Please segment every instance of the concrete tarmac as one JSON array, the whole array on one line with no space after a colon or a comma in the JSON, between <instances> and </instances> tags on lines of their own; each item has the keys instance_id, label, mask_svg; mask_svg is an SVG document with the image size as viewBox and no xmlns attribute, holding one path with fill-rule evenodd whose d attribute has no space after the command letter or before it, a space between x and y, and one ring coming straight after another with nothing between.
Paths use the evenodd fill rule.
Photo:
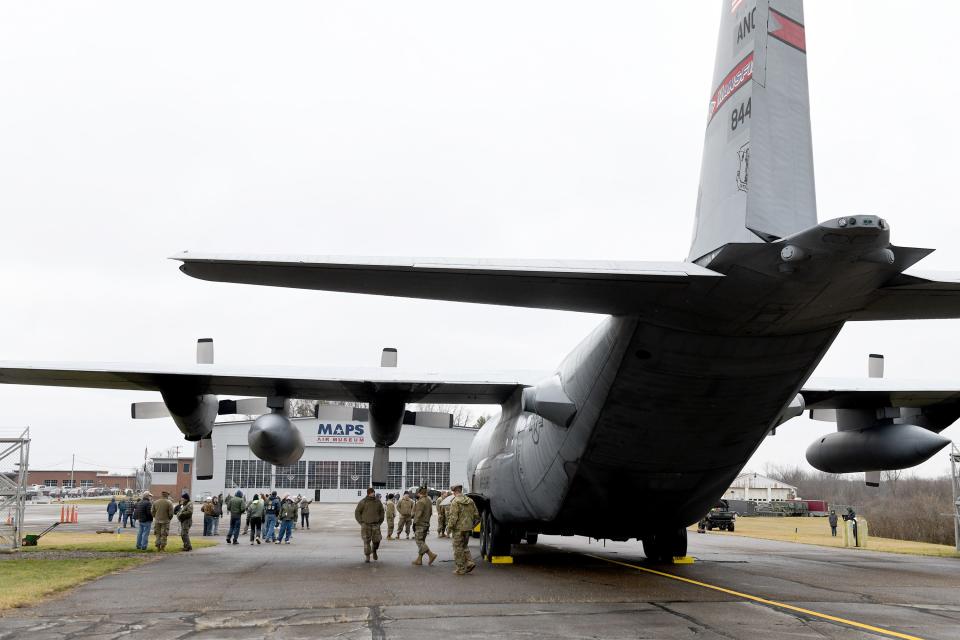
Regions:
<instances>
[{"instance_id":1,"label":"concrete tarmac","mask_svg":"<svg viewBox=\"0 0 960 640\"><path fill-rule=\"evenodd\" d=\"M339 638L701 638L960 638L960 560L835 549L714 534L690 534L690 552L698 559L693 565L656 565L645 562L639 542L601 544L581 538L542 537L539 545L515 547L514 565L481 565L469 576L454 576L450 542L431 535L427 542L440 556L434 566L410 566L416 552L414 540L382 541L379 562L365 564L351 505L313 505L310 531L297 528L291 545L226 545L170 556L123 573L108 576L29 608L13 610L0 617L0 639L97 638Z\"/></svg>"}]
</instances>

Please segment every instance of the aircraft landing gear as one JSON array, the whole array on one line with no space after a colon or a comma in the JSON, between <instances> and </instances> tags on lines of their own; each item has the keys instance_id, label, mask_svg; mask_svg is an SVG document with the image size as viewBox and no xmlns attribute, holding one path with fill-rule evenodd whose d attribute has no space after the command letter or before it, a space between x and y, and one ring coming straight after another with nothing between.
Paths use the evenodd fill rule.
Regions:
<instances>
[{"instance_id":1,"label":"aircraft landing gear","mask_svg":"<svg viewBox=\"0 0 960 640\"><path fill-rule=\"evenodd\" d=\"M494 556L505 556L511 554L512 539L510 529L497 521L490 510L485 510L481 516L482 522L481 526L480 545L481 557L490 562Z\"/></svg>"},{"instance_id":2,"label":"aircraft landing gear","mask_svg":"<svg viewBox=\"0 0 960 640\"><path fill-rule=\"evenodd\" d=\"M642 540L644 552L648 559L654 562L669 562L675 557L684 557L687 552L687 531L684 527L673 531L663 532Z\"/></svg>"}]
</instances>

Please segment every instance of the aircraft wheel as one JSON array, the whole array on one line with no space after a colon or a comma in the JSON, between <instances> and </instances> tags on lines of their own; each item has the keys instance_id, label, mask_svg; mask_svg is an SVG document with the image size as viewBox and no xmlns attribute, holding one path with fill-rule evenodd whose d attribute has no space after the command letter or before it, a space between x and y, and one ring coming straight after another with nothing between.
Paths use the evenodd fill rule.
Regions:
<instances>
[{"instance_id":1,"label":"aircraft wheel","mask_svg":"<svg viewBox=\"0 0 960 640\"><path fill-rule=\"evenodd\" d=\"M687 532L685 527L677 530L660 533L653 537L649 538L643 539L643 544L644 552L648 559L655 562L670 562L673 557L681 557L686 555L687 551Z\"/></svg>"},{"instance_id":2,"label":"aircraft wheel","mask_svg":"<svg viewBox=\"0 0 960 640\"><path fill-rule=\"evenodd\" d=\"M525 535L525 540L528 545L536 545L538 541L538 535L539 534L535 533Z\"/></svg>"},{"instance_id":3,"label":"aircraft wheel","mask_svg":"<svg viewBox=\"0 0 960 640\"><path fill-rule=\"evenodd\" d=\"M490 534L489 511L484 510L481 515L480 547L480 554L483 559L488 560Z\"/></svg>"},{"instance_id":4,"label":"aircraft wheel","mask_svg":"<svg viewBox=\"0 0 960 640\"><path fill-rule=\"evenodd\" d=\"M503 556L510 555L512 543L511 533L510 529L498 522L491 512L487 513L487 523L489 523L488 554L488 559L492 560L493 556Z\"/></svg>"}]
</instances>

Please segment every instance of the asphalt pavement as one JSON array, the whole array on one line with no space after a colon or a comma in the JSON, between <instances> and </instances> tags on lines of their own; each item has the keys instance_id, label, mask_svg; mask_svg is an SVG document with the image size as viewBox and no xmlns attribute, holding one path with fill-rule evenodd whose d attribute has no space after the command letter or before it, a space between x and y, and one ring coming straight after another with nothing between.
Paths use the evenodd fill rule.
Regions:
<instances>
[{"instance_id":1,"label":"asphalt pavement","mask_svg":"<svg viewBox=\"0 0 960 640\"><path fill-rule=\"evenodd\" d=\"M296 529L291 545L225 545L179 554L89 583L30 608L13 610L0 617L0 639L95 638L355 638L701 638L960 638L960 561L838 549L736 537L720 534L690 535L691 565L656 565L645 562L640 543L605 543L583 539L542 536L538 545L515 547L514 565L482 564L469 576L454 576L450 541L429 536L428 542L440 556L433 566L412 567L414 540L383 541L378 562L364 564L360 536L351 505L313 505L311 530ZM105 525L105 515L86 524L81 511L81 527Z\"/></svg>"}]
</instances>

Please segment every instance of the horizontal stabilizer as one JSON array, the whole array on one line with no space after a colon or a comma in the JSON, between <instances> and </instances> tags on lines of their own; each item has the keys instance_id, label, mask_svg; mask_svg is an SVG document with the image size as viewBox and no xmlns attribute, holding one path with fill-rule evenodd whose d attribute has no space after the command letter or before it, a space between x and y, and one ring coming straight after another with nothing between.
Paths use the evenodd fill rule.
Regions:
<instances>
[{"instance_id":1,"label":"horizontal stabilizer","mask_svg":"<svg viewBox=\"0 0 960 640\"><path fill-rule=\"evenodd\" d=\"M960 273L952 272L916 271L908 270L885 286L876 290L863 308L850 316L850 320L864 321L877 320L945 319L960 318Z\"/></svg>"},{"instance_id":2,"label":"horizontal stabilizer","mask_svg":"<svg viewBox=\"0 0 960 640\"><path fill-rule=\"evenodd\" d=\"M692 281L723 277L714 271L686 262L557 261L539 260L488 260L425 258L229 255L185 252L171 258L183 262L180 268L186 274L203 280L319 290L609 314L634 312L659 301L667 294L682 292Z\"/></svg>"}]
</instances>

